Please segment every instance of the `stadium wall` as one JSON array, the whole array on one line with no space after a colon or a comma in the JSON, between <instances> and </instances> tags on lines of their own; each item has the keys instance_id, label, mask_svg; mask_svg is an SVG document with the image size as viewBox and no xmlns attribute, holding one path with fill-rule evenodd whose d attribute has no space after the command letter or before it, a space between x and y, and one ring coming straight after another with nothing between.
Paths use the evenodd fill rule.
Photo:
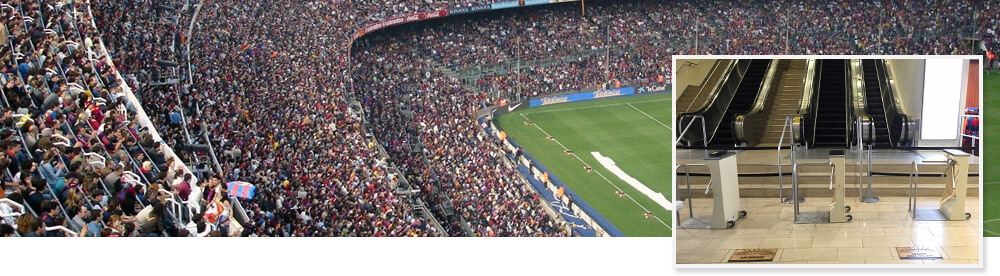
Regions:
<instances>
[{"instance_id":1,"label":"stadium wall","mask_svg":"<svg viewBox=\"0 0 1000 276\"><path fill-rule=\"evenodd\" d=\"M563 103L584 101L597 99L656 93L670 93L670 84L655 84L634 87L538 97L523 101L492 107L477 119L494 139L500 140L504 150L504 155L518 166L520 172L528 179L530 184L541 195L551 202L557 202L571 211L573 215L559 212L563 218L572 223L584 223L591 228L573 227L582 236L616 237L622 237L626 235L618 229L539 162L533 158L531 154L522 150L523 155L516 157L516 152L522 147L512 138L506 136L502 141L498 134L503 130L496 126L494 119L511 112L530 108ZM559 187L564 187L564 195L558 199L556 194ZM543 178L547 173L548 181Z\"/></svg>"}]
</instances>

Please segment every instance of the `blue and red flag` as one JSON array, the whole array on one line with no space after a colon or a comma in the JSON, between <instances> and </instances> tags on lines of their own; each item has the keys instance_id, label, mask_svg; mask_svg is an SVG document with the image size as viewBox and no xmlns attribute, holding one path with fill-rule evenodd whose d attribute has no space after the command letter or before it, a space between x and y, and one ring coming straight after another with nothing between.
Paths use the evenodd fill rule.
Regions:
<instances>
[{"instance_id":1,"label":"blue and red flag","mask_svg":"<svg viewBox=\"0 0 1000 276\"><path fill-rule=\"evenodd\" d=\"M227 183L228 188L230 197L236 197L246 199L252 199L255 194L256 188L253 184L241 181L233 181Z\"/></svg>"}]
</instances>

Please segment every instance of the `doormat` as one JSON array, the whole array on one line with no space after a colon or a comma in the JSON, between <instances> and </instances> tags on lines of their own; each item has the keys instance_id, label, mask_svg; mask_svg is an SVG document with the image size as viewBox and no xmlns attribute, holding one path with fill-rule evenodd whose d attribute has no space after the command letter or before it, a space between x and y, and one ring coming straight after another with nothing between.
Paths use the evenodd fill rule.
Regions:
<instances>
[{"instance_id":1,"label":"doormat","mask_svg":"<svg viewBox=\"0 0 1000 276\"><path fill-rule=\"evenodd\" d=\"M729 260L729 262L751 262L768 261L772 261L775 257L778 249L738 249L732 256Z\"/></svg>"}]
</instances>

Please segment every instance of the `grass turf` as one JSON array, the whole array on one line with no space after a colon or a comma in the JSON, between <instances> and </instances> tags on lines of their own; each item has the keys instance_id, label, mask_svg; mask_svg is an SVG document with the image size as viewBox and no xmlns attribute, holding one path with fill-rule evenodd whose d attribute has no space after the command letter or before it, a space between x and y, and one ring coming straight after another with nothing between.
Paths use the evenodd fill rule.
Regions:
<instances>
[{"instance_id":1,"label":"grass turf","mask_svg":"<svg viewBox=\"0 0 1000 276\"><path fill-rule=\"evenodd\" d=\"M526 109L505 115L497 119L497 125L538 161L627 236L671 236L671 213L607 170L590 154L595 151L615 161L618 167L651 189L671 200L671 162L670 131L671 93L656 94L604 99ZM620 197L615 194L616 185L630 197ZM644 217L645 210L651 211L656 218ZM594 172L585 172L584 162L593 168ZM576 157L564 153L564 146L571 150ZM525 117L533 121L535 125L525 125ZM547 139L546 131L555 141Z\"/></svg>"},{"instance_id":2,"label":"grass turf","mask_svg":"<svg viewBox=\"0 0 1000 276\"><path fill-rule=\"evenodd\" d=\"M983 159L985 172L991 172L1000 168L1000 164L997 160L1000 156L1000 148L997 144L1000 136L995 134L1000 132L1000 118L1000 97L1000 74L995 69L984 73L983 94L984 101L983 124L984 132L985 155ZM984 223L983 228L984 236L991 237L996 237L1000 236L1000 190L1000 173L985 173L984 178L984 183L982 200L984 205L983 215Z\"/></svg>"}]
</instances>

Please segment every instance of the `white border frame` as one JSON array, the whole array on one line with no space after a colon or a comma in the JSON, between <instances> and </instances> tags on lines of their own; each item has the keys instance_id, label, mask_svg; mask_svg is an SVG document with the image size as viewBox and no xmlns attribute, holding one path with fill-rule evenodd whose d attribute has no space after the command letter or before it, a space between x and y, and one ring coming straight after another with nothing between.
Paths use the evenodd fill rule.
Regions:
<instances>
[{"instance_id":1,"label":"white border frame","mask_svg":"<svg viewBox=\"0 0 1000 276\"><path fill-rule=\"evenodd\" d=\"M672 267L676 269L701 268L726 269L735 268L834 268L976 268L980 269L984 267L984 247L982 226L983 220L983 180L983 156L980 156L979 167L979 206L980 210L979 219L980 230L979 257L979 264L768 264L764 263L746 264L727 264L723 263L717 264L676 264L676 240L679 230L674 230L674 257L671 261ZM982 57L978 55L672 55L672 78L677 77L677 61L688 59L839 59L970 59L979 60L979 91L980 117L984 112L983 89L984 77ZM676 143L676 130L671 137L672 157L671 176L673 185L672 196L676 197L677 188L676 177L677 152ZM672 101L671 114L671 121L676 123L676 101ZM675 82L671 79L671 84L674 94L678 91ZM673 215L674 229L677 229L677 215ZM979 151L984 152L985 143L981 143ZM984 135L981 127L980 138ZM984 125L981 119L980 126Z\"/></svg>"}]
</instances>

